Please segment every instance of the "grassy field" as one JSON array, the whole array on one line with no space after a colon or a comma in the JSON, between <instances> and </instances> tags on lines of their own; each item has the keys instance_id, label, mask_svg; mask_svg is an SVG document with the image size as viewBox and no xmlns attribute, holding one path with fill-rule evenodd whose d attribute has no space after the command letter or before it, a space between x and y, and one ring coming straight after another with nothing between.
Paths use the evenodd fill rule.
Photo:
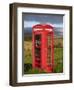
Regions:
<instances>
[{"instance_id":1,"label":"grassy field","mask_svg":"<svg viewBox=\"0 0 74 90\"><path fill-rule=\"evenodd\" d=\"M24 41L24 72L25 74L29 74L33 73L31 74L35 73L33 74L42 73L46 73L46 72L41 70L41 71L37 69L32 69L32 41L30 40L26 41ZM61 38L55 38L54 41L54 73L58 73L63 72L63 39Z\"/></svg>"}]
</instances>

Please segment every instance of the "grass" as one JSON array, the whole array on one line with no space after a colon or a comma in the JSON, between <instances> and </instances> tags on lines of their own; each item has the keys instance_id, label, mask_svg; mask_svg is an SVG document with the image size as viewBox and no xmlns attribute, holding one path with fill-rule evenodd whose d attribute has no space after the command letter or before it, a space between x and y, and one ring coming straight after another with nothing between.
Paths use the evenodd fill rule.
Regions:
<instances>
[{"instance_id":1,"label":"grass","mask_svg":"<svg viewBox=\"0 0 74 90\"><path fill-rule=\"evenodd\" d=\"M25 64L28 63L32 64L32 41L24 41L24 60ZM26 52L26 53L25 54L25 52Z\"/></svg>"},{"instance_id":2,"label":"grass","mask_svg":"<svg viewBox=\"0 0 74 90\"><path fill-rule=\"evenodd\" d=\"M38 68L32 69L32 67L30 68L26 71L23 73L28 74L36 74L43 73L47 73L43 70L39 70ZM29 63L26 64L29 65Z\"/></svg>"},{"instance_id":3,"label":"grass","mask_svg":"<svg viewBox=\"0 0 74 90\"><path fill-rule=\"evenodd\" d=\"M57 73L63 72L63 48L54 48L54 65L55 63L54 68L54 72Z\"/></svg>"},{"instance_id":4,"label":"grass","mask_svg":"<svg viewBox=\"0 0 74 90\"><path fill-rule=\"evenodd\" d=\"M27 74L34 74L43 73L47 73L43 70L40 70L36 68L37 69L32 69L32 41L30 40L26 41L24 41L24 73ZM59 38L61 39L56 38L54 41L54 47L55 45L54 50L54 73L58 73L63 72L63 39ZM25 54L25 52L26 52L26 53ZM26 64L26 65L25 66L25 64Z\"/></svg>"}]
</instances>

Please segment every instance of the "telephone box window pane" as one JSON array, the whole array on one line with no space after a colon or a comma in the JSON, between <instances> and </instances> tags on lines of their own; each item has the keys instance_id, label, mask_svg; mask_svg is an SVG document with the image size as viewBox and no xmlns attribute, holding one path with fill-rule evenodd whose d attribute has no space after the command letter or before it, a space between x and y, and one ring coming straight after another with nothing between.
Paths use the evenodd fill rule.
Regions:
<instances>
[{"instance_id":1,"label":"telephone box window pane","mask_svg":"<svg viewBox=\"0 0 74 90\"><path fill-rule=\"evenodd\" d=\"M41 64L40 66L41 58L41 46L40 48L41 42L41 35L35 35L35 60L36 60L35 64L37 68L40 68Z\"/></svg>"},{"instance_id":2,"label":"telephone box window pane","mask_svg":"<svg viewBox=\"0 0 74 90\"><path fill-rule=\"evenodd\" d=\"M41 42L41 35L35 35L35 46L40 46Z\"/></svg>"}]
</instances>

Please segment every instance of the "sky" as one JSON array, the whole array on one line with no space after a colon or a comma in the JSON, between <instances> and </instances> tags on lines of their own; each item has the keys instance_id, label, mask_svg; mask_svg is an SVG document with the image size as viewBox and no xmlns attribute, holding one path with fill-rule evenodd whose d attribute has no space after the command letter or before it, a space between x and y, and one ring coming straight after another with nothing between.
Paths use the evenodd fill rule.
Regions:
<instances>
[{"instance_id":1,"label":"sky","mask_svg":"<svg viewBox=\"0 0 74 90\"><path fill-rule=\"evenodd\" d=\"M63 35L63 15L59 15L47 14L32 14L34 13L30 14L32 13L28 14L24 14L23 12L22 16L23 24L24 33L26 34L27 33L32 33L32 27L37 24L49 24L53 26L54 27L54 31L56 35Z\"/></svg>"}]
</instances>

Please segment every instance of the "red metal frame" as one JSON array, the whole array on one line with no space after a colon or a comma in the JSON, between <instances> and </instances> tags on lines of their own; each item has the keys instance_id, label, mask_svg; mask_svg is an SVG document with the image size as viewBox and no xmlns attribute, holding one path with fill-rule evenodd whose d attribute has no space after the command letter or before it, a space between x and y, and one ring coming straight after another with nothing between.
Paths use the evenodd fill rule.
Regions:
<instances>
[{"instance_id":1,"label":"red metal frame","mask_svg":"<svg viewBox=\"0 0 74 90\"><path fill-rule=\"evenodd\" d=\"M54 64L54 36L53 27L50 25L43 25L39 24L34 26L33 25L32 36L32 43L33 41L32 45L33 43L32 48L32 52L33 60L32 64L33 68L36 68L44 70L47 72L53 72ZM35 44L35 35L41 35L41 43L39 47L36 47ZM37 59L35 55L35 49L37 48L41 48L40 51L41 49L40 54L41 52L40 56L41 55L40 61L37 61ZM49 51L48 46L51 50L51 65L47 63L47 59L48 49ZM51 42L49 46L48 44L48 34L50 36L51 40Z\"/></svg>"}]
</instances>

